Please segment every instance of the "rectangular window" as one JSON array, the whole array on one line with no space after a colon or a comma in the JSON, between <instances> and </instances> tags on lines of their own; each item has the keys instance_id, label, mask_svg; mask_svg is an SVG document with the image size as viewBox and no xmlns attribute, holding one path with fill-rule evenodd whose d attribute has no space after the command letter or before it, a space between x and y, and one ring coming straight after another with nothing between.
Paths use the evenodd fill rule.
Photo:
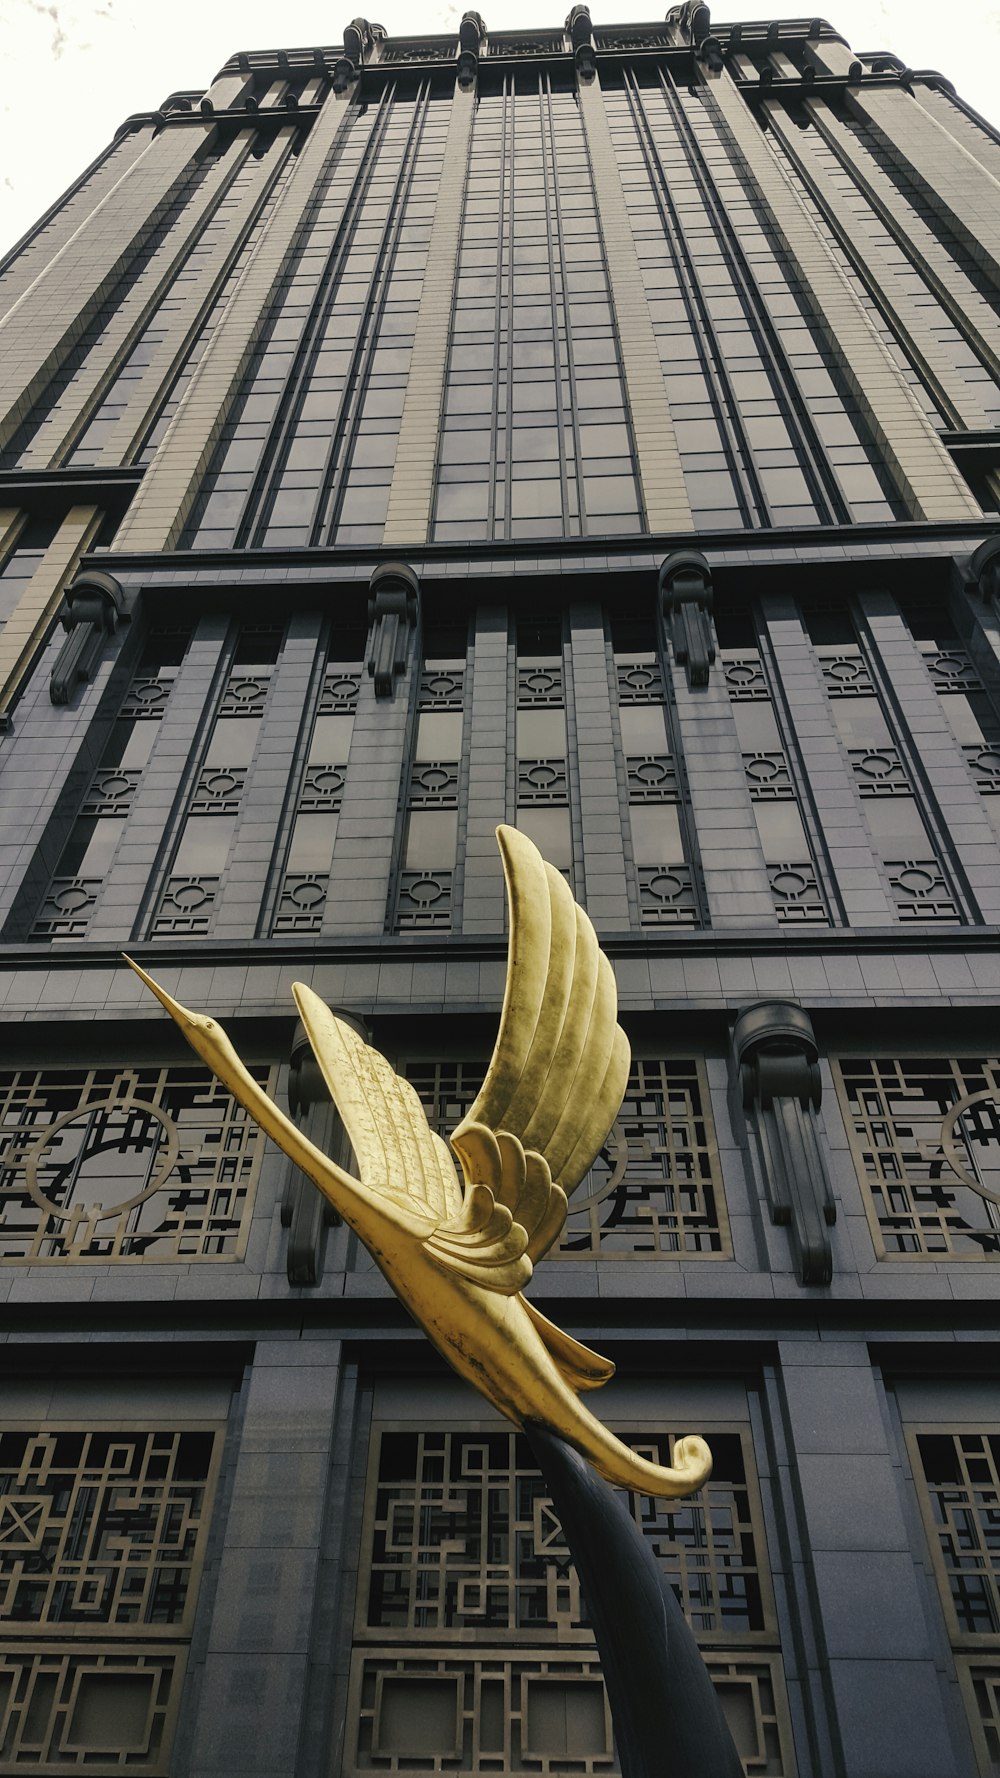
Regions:
<instances>
[{"instance_id":1,"label":"rectangular window","mask_svg":"<svg viewBox=\"0 0 1000 1778\"><path fill-rule=\"evenodd\" d=\"M466 637L458 634L427 639L432 652L425 660L419 693L417 720L411 760L401 864L397 883L396 930L446 928L452 926L458 853L460 791L463 773L465 658L458 652Z\"/></svg>"}]
</instances>

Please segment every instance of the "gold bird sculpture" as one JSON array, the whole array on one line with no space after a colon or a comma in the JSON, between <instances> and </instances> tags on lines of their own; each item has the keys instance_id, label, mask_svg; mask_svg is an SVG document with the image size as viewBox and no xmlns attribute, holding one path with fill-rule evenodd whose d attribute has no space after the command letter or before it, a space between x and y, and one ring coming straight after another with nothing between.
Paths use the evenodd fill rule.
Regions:
<instances>
[{"instance_id":1,"label":"gold bird sculpture","mask_svg":"<svg viewBox=\"0 0 1000 1778\"><path fill-rule=\"evenodd\" d=\"M174 1019L194 1049L253 1117L315 1184L364 1243L387 1280L441 1354L516 1427L537 1421L573 1445L613 1484L656 1496L680 1497L700 1487L711 1473L711 1451L697 1435L676 1441L673 1467L656 1465L632 1451L584 1406L579 1395L608 1381L616 1367L550 1323L522 1294L537 1262L559 1236L567 1214L569 1194L589 1170L619 1111L631 1066L628 1041L617 1023L617 985L590 922L561 876L518 829L497 828L510 908L508 971L498 1039L482 1089L450 1139L465 1178L462 1191L448 1146L431 1128L416 1092L308 987L294 983L292 992L319 1066L346 1129L359 1171L355 1178L310 1142L255 1082L216 1020L183 1008L131 959L126 959Z\"/></svg>"}]
</instances>

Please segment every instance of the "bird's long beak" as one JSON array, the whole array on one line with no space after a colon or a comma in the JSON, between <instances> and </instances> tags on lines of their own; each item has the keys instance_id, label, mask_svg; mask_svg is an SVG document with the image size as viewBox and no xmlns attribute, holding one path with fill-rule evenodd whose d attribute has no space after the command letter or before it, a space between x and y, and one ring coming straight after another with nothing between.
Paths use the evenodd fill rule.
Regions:
<instances>
[{"instance_id":1,"label":"bird's long beak","mask_svg":"<svg viewBox=\"0 0 1000 1778\"><path fill-rule=\"evenodd\" d=\"M121 953L122 958L182 1028L195 1024L198 1017L171 997L161 986L130 957L125 953Z\"/></svg>"}]
</instances>

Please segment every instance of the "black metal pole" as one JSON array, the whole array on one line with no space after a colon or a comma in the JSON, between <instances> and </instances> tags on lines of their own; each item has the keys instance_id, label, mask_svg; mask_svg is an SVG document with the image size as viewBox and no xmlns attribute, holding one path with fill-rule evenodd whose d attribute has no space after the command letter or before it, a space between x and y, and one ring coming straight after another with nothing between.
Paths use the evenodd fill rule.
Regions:
<instances>
[{"instance_id":1,"label":"black metal pole","mask_svg":"<svg viewBox=\"0 0 1000 1778\"><path fill-rule=\"evenodd\" d=\"M579 1575L601 1658L623 1778L744 1778L744 1770L702 1656L674 1595L646 1541L621 1500L576 1450L543 1426L530 1423L524 1430L546 1482Z\"/></svg>"}]
</instances>

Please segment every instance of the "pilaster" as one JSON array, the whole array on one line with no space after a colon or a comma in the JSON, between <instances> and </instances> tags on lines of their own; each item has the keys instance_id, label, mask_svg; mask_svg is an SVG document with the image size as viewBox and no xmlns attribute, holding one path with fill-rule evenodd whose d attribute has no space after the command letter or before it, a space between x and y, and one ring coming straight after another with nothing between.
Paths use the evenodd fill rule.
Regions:
<instances>
[{"instance_id":1,"label":"pilaster","mask_svg":"<svg viewBox=\"0 0 1000 1778\"><path fill-rule=\"evenodd\" d=\"M462 929L465 934L502 933L505 922L505 901L501 874L497 868L496 827L509 818L506 803L509 711L508 664L508 614L505 606L477 606L475 619L470 720L467 727L470 739Z\"/></svg>"},{"instance_id":2,"label":"pilaster","mask_svg":"<svg viewBox=\"0 0 1000 1778\"><path fill-rule=\"evenodd\" d=\"M631 922L623 848L622 812L615 755L603 614L598 603L581 603L570 607L570 632L572 656L572 694L575 708L580 807L584 866L583 902L597 931L626 930Z\"/></svg>"}]
</instances>

